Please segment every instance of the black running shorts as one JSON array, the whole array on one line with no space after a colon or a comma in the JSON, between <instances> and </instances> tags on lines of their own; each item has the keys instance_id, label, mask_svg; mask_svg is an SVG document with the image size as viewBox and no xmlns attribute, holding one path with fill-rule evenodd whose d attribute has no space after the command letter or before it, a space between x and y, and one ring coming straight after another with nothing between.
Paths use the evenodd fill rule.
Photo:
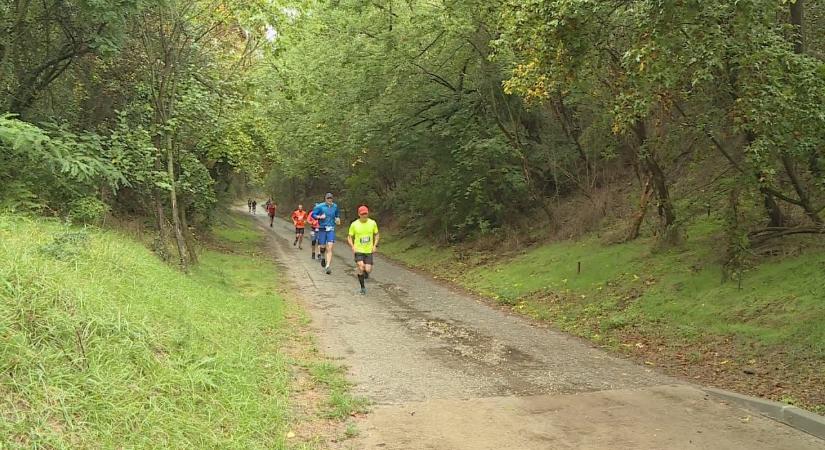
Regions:
<instances>
[{"instance_id":1,"label":"black running shorts","mask_svg":"<svg viewBox=\"0 0 825 450\"><path fill-rule=\"evenodd\" d=\"M365 264L369 265L373 265L373 254L371 253L355 253L354 256L355 262L363 261Z\"/></svg>"}]
</instances>

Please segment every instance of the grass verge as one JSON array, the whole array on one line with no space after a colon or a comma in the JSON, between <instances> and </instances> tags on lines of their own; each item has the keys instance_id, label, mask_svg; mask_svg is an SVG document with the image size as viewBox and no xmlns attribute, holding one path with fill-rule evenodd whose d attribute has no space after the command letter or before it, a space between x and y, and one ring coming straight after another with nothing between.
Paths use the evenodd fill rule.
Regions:
<instances>
[{"instance_id":1,"label":"grass verge","mask_svg":"<svg viewBox=\"0 0 825 450\"><path fill-rule=\"evenodd\" d=\"M382 243L382 252L410 266L427 270L532 318L553 323L557 327L633 357L649 365L662 366L665 371L711 384L800 405L822 413L825 407L825 321L825 252L815 248L796 256L766 260L744 272L741 286L735 281L723 282L721 265L713 259L714 249L718 244L720 224L702 220L689 228L690 241L676 250L653 252L653 242L642 239L626 244L605 245L595 238L551 243L504 255L475 252L469 247L456 248L427 245L410 238L396 239L389 235Z\"/></svg>"},{"instance_id":2,"label":"grass verge","mask_svg":"<svg viewBox=\"0 0 825 450\"><path fill-rule=\"evenodd\" d=\"M12 448L183 448L295 448L288 438L293 422L291 404L293 363L282 350L292 331L286 317L289 308L282 297L273 263L263 263L254 250L257 237L233 220L217 228L218 250L204 250L200 264L187 276L161 263L145 247L115 232L71 228L56 222L37 221L14 216L0 216L0 431L4 444Z\"/></svg>"}]
</instances>

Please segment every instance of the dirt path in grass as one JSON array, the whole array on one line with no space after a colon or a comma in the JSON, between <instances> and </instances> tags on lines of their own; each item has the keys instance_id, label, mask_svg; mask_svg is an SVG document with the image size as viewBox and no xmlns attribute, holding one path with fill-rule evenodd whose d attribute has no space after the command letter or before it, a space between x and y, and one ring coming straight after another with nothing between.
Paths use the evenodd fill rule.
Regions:
<instances>
[{"instance_id":1,"label":"dirt path in grass","mask_svg":"<svg viewBox=\"0 0 825 450\"><path fill-rule=\"evenodd\" d=\"M339 242L331 276L323 273L319 264L310 258L308 241L302 251L292 246L292 225L280 220L270 229L266 217L258 215L253 222L273 234L275 258L284 266L310 314L323 353L347 366L356 394L368 397L373 403L371 414L356 419L360 435L335 446L346 448L407 449L701 449L822 449L824 442L776 422L720 402L696 387L667 377L648 368L610 356L569 335L536 326L527 321L488 306L378 257L374 274L368 282L368 296L359 295L347 243Z\"/></svg>"}]
</instances>

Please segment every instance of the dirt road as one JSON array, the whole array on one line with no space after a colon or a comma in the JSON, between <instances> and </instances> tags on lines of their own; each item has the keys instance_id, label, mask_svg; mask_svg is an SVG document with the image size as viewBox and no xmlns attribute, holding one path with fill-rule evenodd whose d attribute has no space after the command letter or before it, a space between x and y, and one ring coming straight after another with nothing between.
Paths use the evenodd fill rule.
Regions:
<instances>
[{"instance_id":1,"label":"dirt road","mask_svg":"<svg viewBox=\"0 0 825 450\"><path fill-rule=\"evenodd\" d=\"M367 396L373 403L372 412L358 423L360 435L346 444L349 448L408 449L824 449L825 442L784 425L721 402L694 386L661 375L652 370L611 356L568 335L531 324L378 257L366 297L358 294L350 250L344 241L338 243L331 276L324 273L317 261L311 259L308 241L302 251L292 246L292 225L280 220L270 229L266 218L259 214L257 224L274 235L276 256L301 294L313 321L322 351L346 365L357 394Z\"/></svg>"}]
</instances>

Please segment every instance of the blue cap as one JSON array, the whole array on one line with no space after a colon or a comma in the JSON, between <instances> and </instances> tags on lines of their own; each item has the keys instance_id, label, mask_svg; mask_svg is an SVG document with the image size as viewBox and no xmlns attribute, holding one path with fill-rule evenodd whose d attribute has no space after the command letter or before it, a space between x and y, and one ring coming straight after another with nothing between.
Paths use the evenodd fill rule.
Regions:
<instances>
[{"instance_id":1,"label":"blue cap","mask_svg":"<svg viewBox=\"0 0 825 450\"><path fill-rule=\"evenodd\" d=\"M325 194L325 199L329 198L333 198L333 194L329 192Z\"/></svg>"}]
</instances>

